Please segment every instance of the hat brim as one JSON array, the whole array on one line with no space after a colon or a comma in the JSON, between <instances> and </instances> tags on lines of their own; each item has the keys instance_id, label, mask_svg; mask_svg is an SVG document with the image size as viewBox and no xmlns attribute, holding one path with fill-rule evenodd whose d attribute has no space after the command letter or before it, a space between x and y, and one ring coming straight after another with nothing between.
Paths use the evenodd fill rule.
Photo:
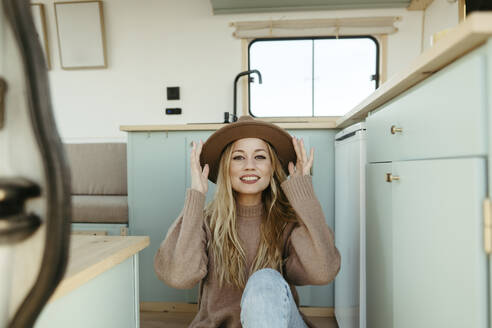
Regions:
<instances>
[{"instance_id":1,"label":"hat brim","mask_svg":"<svg viewBox=\"0 0 492 328\"><path fill-rule=\"evenodd\" d=\"M296 160L296 154L292 142L292 137L283 129L273 124L267 122L257 121L252 119L245 121L232 123L218 130L207 139L203 146L200 158L200 165L208 164L210 169L208 179L216 184L218 174L220 159L222 153L228 144L237 140L245 138L259 138L269 143L275 150L285 172L288 176L288 164L291 160L294 164Z\"/></svg>"}]
</instances>

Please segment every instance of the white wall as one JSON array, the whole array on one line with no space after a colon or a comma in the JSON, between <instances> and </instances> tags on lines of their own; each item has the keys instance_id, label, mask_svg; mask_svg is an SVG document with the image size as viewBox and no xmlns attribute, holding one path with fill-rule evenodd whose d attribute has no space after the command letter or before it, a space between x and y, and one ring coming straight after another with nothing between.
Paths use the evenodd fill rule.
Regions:
<instances>
[{"instance_id":1,"label":"white wall","mask_svg":"<svg viewBox=\"0 0 492 328\"><path fill-rule=\"evenodd\" d=\"M119 125L160 124L171 124L195 122L222 122L224 111L232 111L233 83L235 75L241 71L241 42L232 37L233 29L227 24L232 21L261 19L343 17L397 15L403 18L397 25L400 31L388 37L388 77L406 67L421 51L422 12L402 9L387 9L268 14L221 15L213 16L209 1L203 0L176 1L172 0L104 0L104 9L109 69L68 71L60 69L53 0L43 0L46 6L50 51L52 55L51 86L55 113L60 133L65 141L126 139L126 134L119 131ZM172 102L165 100L165 86L181 86L181 100ZM181 107L184 114L177 116L164 115L164 107Z\"/></svg>"}]
</instances>

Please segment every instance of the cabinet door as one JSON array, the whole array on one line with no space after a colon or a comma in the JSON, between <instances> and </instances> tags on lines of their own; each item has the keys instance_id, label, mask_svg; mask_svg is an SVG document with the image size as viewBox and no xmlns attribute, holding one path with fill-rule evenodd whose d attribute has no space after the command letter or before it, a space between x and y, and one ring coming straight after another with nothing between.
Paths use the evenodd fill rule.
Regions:
<instances>
[{"instance_id":1,"label":"cabinet door","mask_svg":"<svg viewBox=\"0 0 492 328\"><path fill-rule=\"evenodd\" d=\"M492 102L492 43L490 40L485 44L486 50L486 69L487 67L486 76L486 84L489 88L487 93L488 113L488 118L487 125L489 134L488 139L488 156L487 161L488 167L488 198L492 200L492 189L491 191L492 183L492 142L490 142L490 138L491 134L490 130L492 127L492 116L490 113ZM492 299L492 257L489 253L489 294ZM492 301L489 300L489 322L492 323Z\"/></svg>"},{"instance_id":2,"label":"cabinet door","mask_svg":"<svg viewBox=\"0 0 492 328\"><path fill-rule=\"evenodd\" d=\"M334 188L335 184L334 179L334 170L335 166L334 159L334 141L337 131L333 130L288 130L291 135L304 139L305 147L308 153L312 146L315 149L314 154L315 157L312 169L312 177L314 190L323 210L327 224L334 232L334 198L335 200ZM300 305L314 307L334 307L334 296L333 283L330 284L322 286L300 286L296 287L300 298Z\"/></svg>"},{"instance_id":3,"label":"cabinet door","mask_svg":"<svg viewBox=\"0 0 492 328\"><path fill-rule=\"evenodd\" d=\"M377 162L403 160L449 158L462 157L483 156L487 154L487 116L488 105L486 95L491 92L487 89L484 54L485 49L481 48L453 63L384 105L375 113L368 116L367 121L369 162ZM401 130L392 131L393 126ZM466 88L461 87L466 80Z\"/></svg>"},{"instance_id":4,"label":"cabinet door","mask_svg":"<svg viewBox=\"0 0 492 328\"><path fill-rule=\"evenodd\" d=\"M392 191L391 193L392 184L386 182L386 173L390 173L392 169L391 163L367 164L366 177L367 181L366 192L366 277L367 290L366 292L367 308L367 328L389 328L398 327L393 325L393 224L391 214Z\"/></svg>"},{"instance_id":5,"label":"cabinet door","mask_svg":"<svg viewBox=\"0 0 492 328\"><path fill-rule=\"evenodd\" d=\"M168 230L181 211L183 204L186 187L185 174L185 141L184 136L176 133L158 132L140 132L129 134L128 143L128 189L129 211L129 227L131 235L148 235L150 239L150 245L140 253L140 301L145 302L188 302L186 291L174 289L166 285L158 279L154 272L153 262L155 253L165 237Z\"/></svg>"},{"instance_id":6,"label":"cabinet door","mask_svg":"<svg viewBox=\"0 0 492 328\"><path fill-rule=\"evenodd\" d=\"M185 143L185 180L186 188L191 188L191 176L190 161L190 157L192 146L192 142L194 141L198 143L201 139L204 143L208 138L214 131L188 131L184 132L174 132L183 136ZM199 283L191 289L182 292L186 293L186 298L187 302L192 303L198 303ZM216 185L208 180L208 191L206 197L206 205L212 200L215 193Z\"/></svg>"},{"instance_id":7,"label":"cabinet door","mask_svg":"<svg viewBox=\"0 0 492 328\"><path fill-rule=\"evenodd\" d=\"M38 328L85 328L89 327L94 328L110 327L127 328L139 328L139 317L138 285L136 280L138 276L138 253L129 258L85 283L67 294L48 303L43 309L33 327Z\"/></svg>"},{"instance_id":8,"label":"cabinet door","mask_svg":"<svg viewBox=\"0 0 492 328\"><path fill-rule=\"evenodd\" d=\"M486 190L485 160L480 158L393 162L393 175L399 176L400 180L392 182L393 213L394 289L394 328L459 327L487 327L487 258L483 248L482 205Z\"/></svg>"}]
</instances>

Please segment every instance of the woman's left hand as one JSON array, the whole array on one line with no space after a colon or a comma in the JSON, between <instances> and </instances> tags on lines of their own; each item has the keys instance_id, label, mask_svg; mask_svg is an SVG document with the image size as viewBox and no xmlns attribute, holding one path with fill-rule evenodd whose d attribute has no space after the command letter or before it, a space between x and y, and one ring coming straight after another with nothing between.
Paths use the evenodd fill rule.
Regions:
<instances>
[{"instance_id":1,"label":"woman's left hand","mask_svg":"<svg viewBox=\"0 0 492 328\"><path fill-rule=\"evenodd\" d=\"M310 171L313 164L314 158L314 149L311 147L309 159L307 156L303 140L302 137L299 141L296 137L292 137L292 141L296 154L297 160L295 165L291 162L289 162L288 167L289 172L290 176L310 175Z\"/></svg>"}]
</instances>

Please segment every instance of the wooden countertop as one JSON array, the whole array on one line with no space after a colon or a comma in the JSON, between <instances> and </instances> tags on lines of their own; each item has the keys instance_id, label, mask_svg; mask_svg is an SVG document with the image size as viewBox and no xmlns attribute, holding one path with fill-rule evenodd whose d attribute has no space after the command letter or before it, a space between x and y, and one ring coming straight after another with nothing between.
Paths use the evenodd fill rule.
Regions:
<instances>
[{"instance_id":1,"label":"wooden countertop","mask_svg":"<svg viewBox=\"0 0 492 328\"><path fill-rule=\"evenodd\" d=\"M436 42L436 44L422 53L404 70L392 77L384 83L374 92L348 113L334 122L323 122L283 123L274 123L286 129L322 129L343 128L365 119L368 113L384 104L469 52L485 43L492 35L492 13L476 12L468 16L465 21L461 23ZM120 130L129 132L142 131L166 131L189 130L216 130L226 124L179 124L177 125L155 125L121 126Z\"/></svg>"},{"instance_id":2,"label":"wooden countertop","mask_svg":"<svg viewBox=\"0 0 492 328\"><path fill-rule=\"evenodd\" d=\"M79 235L72 235L70 243L69 263L64 277L62 281L59 285L50 299L51 302L61 297L122 262L148 246L150 241L149 236L101 236Z\"/></svg>"},{"instance_id":3,"label":"wooden countertop","mask_svg":"<svg viewBox=\"0 0 492 328\"><path fill-rule=\"evenodd\" d=\"M212 131L220 129L222 127L228 125L223 123L222 124L218 123L218 124L205 123L203 124L186 124L164 125L139 125L131 126L127 125L123 126L119 126L121 131L134 132L157 131L203 131L212 130ZM285 129L332 129L336 127L335 120L330 121L316 122L273 122L277 125Z\"/></svg>"}]
</instances>

